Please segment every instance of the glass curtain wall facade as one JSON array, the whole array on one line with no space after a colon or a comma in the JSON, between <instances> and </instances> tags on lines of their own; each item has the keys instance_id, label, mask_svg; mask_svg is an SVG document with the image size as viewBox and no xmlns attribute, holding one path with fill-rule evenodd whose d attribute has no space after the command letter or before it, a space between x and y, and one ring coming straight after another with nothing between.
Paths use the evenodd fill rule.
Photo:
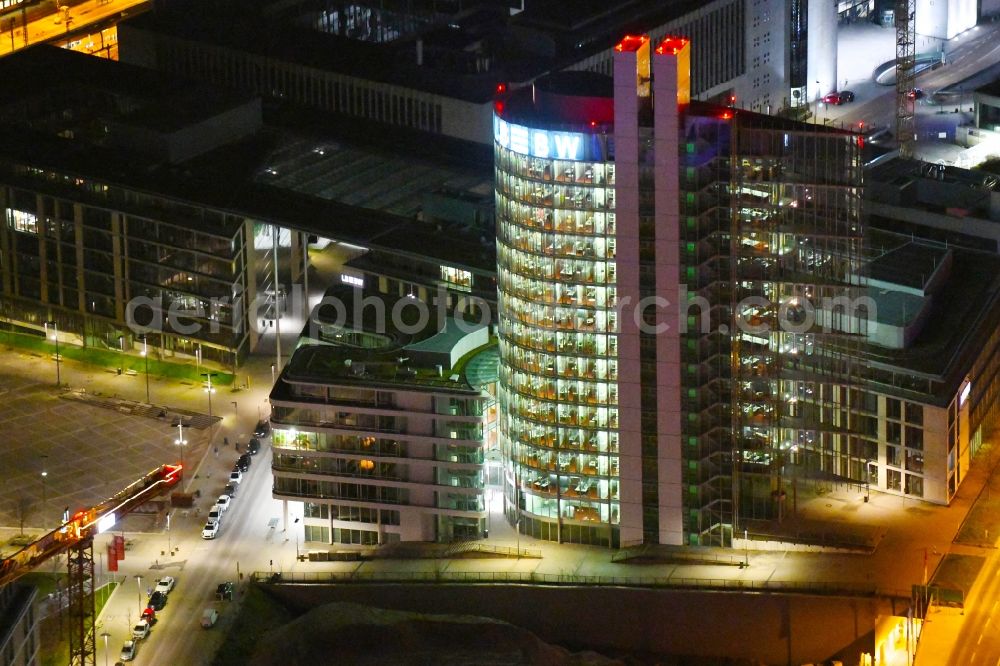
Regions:
<instances>
[{"instance_id":1,"label":"glass curtain wall facade","mask_svg":"<svg viewBox=\"0 0 1000 666\"><path fill-rule=\"evenodd\" d=\"M847 320L854 311L852 299L860 294L862 267L862 227L860 219L861 160L858 136L840 132L799 130L766 123L766 119L746 123L738 113L731 126L731 178L729 189L733 233L730 240L731 294L735 328L732 340L732 424L735 447L737 517L773 519L793 510L794 486L802 474L818 472L827 478L862 479L864 458L877 456L877 419L866 418L851 402L862 366L855 362L865 338L864 319L860 324ZM876 439L875 445L861 446L861 438Z\"/></svg>"},{"instance_id":2,"label":"glass curtain wall facade","mask_svg":"<svg viewBox=\"0 0 1000 666\"><path fill-rule=\"evenodd\" d=\"M745 520L780 518L800 473L855 480L866 478L866 461L877 457L878 424L850 407L860 367L855 360L866 331L848 300L862 293L859 138L848 132L696 102L687 99L688 41L672 37L656 47L650 81L646 37L624 38L613 83L613 142L568 121L574 113L531 90L534 125L526 124L516 97L501 99L495 119L500 347L500 439L507 466L508 517L525 533L552 540L626 546L637 542L729 546ZM580 136L575 162L550 157L559 137ZM592 114L595 104L582 98L574 104ZM546 125L546 110L559 119Z\"/></svg>"},{"instance_id":3,"label":"glass curtain wall facade","mask_svg":"<svg viewBox=\"0 0 1000 666\"><path fill-rule=\"evenodd\" d=\"M46 321L55 320L59 330L85 346L114 351L140 347L139 336L127 327L129 319L151 328L148 342L157 357L194 357L197 349L203 360L234 368L250 351L246 304L253 296L247 269L246 218L191 203L136 192L126 188L17 165L0 165L0 178L18 185L0 185L0 282L0 315L15 328L39 331ZM178 324L176 331L169 312L176 312Z\"/></svg>"},{"instance_id":4,"label":"glass curtain wall facade","mask_svg":"<svg viewBox=\"0 0 1000 666\"><path fill-rule=\"evenodd\" d=\"M525 534L556 541L601 544L613 543L619 518L617 342L615 237L614 164L608 160L605 137L581 126L559 134L508 122L498 114L495 118L495 145L500 366L499 390L501 447L506 464L505 492L508 517ZM568 148L561 155L583 159L560 159L560 147ZM568 145L579 149L571 155Z\"/></svg>"},{"instance_id":5,"label":"glass curtain wall facade","mask_svg":"<svg viewBox=\"0 0 1000 666\"><path fill-rule=\"evenodd\" d=\"M877 442L863 442L865 435L875 440L878 431L856 414L848 415L849 387L859 380L859 366L851 362L863 339L845 320L846 306L831 313L823 304L857 296L861 278L860 165L857 137L735 111L686 117L682 150L682 271L692 297L703 298L699 324L691 313L681 350L686 386L683 425L688 543L727 545L743 520L780 518L799 475L863 479L865 458L877 458Z\"/></svg>"}]
</instances>

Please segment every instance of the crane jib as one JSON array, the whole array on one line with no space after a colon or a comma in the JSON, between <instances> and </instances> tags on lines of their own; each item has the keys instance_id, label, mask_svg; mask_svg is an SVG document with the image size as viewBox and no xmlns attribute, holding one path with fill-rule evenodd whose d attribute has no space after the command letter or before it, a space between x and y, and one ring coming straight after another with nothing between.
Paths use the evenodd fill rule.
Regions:
<instances>
[{"instance_id":1,"label":"crane jib","mask_svg":"<svg viewBox=\"0 0 1000 666\"><path fill-rule=\"evenodd\" d=\"M0 561L0 588L50 558L112 527L120 519L146 502L160 495L181 481L183 470L181 465L162 465L94 507L78 511L59 527L26 546L11 556Z\"/></svg>"}]
</instances>

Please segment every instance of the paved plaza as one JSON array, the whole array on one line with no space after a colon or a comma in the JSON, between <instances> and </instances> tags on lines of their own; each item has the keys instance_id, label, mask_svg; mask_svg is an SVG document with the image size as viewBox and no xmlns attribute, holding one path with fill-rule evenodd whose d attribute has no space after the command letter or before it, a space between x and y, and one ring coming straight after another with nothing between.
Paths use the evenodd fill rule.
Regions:
<instances>
[{"instance_id":1,"label":"paved plaza","mask_svg":"<svg viewBox=\"0 0 1000 666\"><path fill-rule=\"evenodd\" d=\"M18 525L24 513L24 523L34 529L51 528L58 524L65 506L72 511L97 504L161 464L180 462L182 453L175 443L178 433L167 418L136 416L74 400L63 399L53 383L16 375L3 373L0 378L0 429L4 433L0 452L0 525ZM190 428L184 431L186 462L198 459L207 447L208 431Z\"/></svg>"},{"instance_id":2,"label":"paved plaza","mask_svg":"<svg viewBox=\"0 0 1000 666\"><path fill-rule=\"evenodd\" d=\"M267 383L262 380L256 390L238 390L220 386L214 394L214 418L207 418L208 398L203 388L190 382L150 377L150 403L146 403L145 377L124 375L66 360L61 363L62 389L55 386L55 362L36 354L7 347L0 354L0 516L0 525L18 528L23 514L25 529L37 533L57 525L66 506L72 511L96 504L162 464L184 462L187 470L183 486L193 483L204 455L227 439L246 442L255 419L266 414ZM195 426L183 428L184 450L176 445L178 418ZM80 397L105 405L90 404ZM243 425L237 429L237 415Z\"/></svg>"}]
</instances>

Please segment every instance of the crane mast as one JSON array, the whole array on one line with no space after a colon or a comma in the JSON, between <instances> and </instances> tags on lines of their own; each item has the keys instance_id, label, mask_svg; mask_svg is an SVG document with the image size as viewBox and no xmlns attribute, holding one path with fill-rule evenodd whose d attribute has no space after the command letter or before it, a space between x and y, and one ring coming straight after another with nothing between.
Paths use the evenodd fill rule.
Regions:
<instances>
[{"instance_id":1,"label":"crane mast","mask_svg":"<svg viewBox=\"0 0 1000 666\"><path fill-rule=\"evenodd\" d=\"M901 157L912 157L913 147L916 137L914 109L915 99L913 92L915 85L915 0L896 0L894 10L896 33L896 135Z\"/></svg>"},{"instance_id":2,"label":"crane mast","mask_svg":"<svg viewBox=\"0 0 1000 666\"><path fill-rule=\"evenodd\" d=\"M95 666L96 648L94 631L95 615L93 588L94 572L93 537L112 528L117 521L143 504L160 495L180 482L183 470L181 465L164 465L155 469L96 506L79 511L58 527L0 562L0 587L5 586L44 562L65 552L68 556L69 636L71 665L76 666Z\"/></svg>"}]
</instances>

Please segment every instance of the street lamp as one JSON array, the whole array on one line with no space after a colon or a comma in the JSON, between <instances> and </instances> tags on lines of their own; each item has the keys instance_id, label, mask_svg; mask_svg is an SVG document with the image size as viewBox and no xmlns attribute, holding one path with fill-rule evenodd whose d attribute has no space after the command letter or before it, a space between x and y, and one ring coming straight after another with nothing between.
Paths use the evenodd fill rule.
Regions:
<instances>
[{"instance_id":1,"label":"street lamp","mask_svg":"<svg viewBox=\"0 0 1000 666\"><path fill-rule=\"evenodd\" d=\"M53 330L52 337L55 343L55 347L56 351L55 358L57 374L57 386L61 386L61 372L60 367L61 357L59 351L59 343L57 322L53 321L48 321L44 323L44 327L47 338L49 334L49 326L51 326Z\"/></svg>"},{"instance_id":2,"label":"street lamp","mask_svg":"<svg viewBox=\"0 0 1000 666\"><path fill-rule=\"evenodd\" d=\"M140 618L142 613L144 604L142 598L142 585L141 587L142 575L136 575L139 604L139 610Z\"/></svg>"},{"instance_id":3,"label":"street lamp","mask_svg":"<svg viewBox=\"0 0 1000 666\"><path fill-rule=\"evenodd\" d=\"M108 654L109 648L108 644L110 633L105 631L100 635L104 638L105 656L105 666L108 666Z\"/></svg>"},{"instance_id":4,"label":"street lamp","mask_svg":"<svg viewBox=\"0 0 1000 666\"><path fill-rule=\"evenodd\" d=\"M296 526L294 529L295 533L296 555L296 561L300 560L299 559L299 548L298 531ZM296 517L293 524L296 525L299 523L300 518Z\"/></svg>"},{"instance_id":5,"label":"street lamp","mask_svg":"<svg viewBox=\"0 0 1000 666\"><path fill-rule=\"evenodd\" d=\"M184 468L184 446L188 443L183 437L183 424L179 421L177 425L178 431L178 438L175 442L175 444L181 447L181 467Z\"/></svg>"},{"instance_id":6,"label":"street lamp","mask_svg":"<svg viewBox=\"0 0 1000 666\"><path fill-rule=\"evenodd\" d=\"M200 342L195 350L196 362L196 372L200 373L200 368L202 361L202 348Z\"/></svg>"},{"instance_id":7,"label":"street lamp","mask_svg":"<svg viewBox=\"0 0 1000 666\"><path fill-rule=\"evenodd\" d=\"M870 501L870 483L871 477L870 458L866 458L865 465L865 493L864 502L867 503Z\"/></svg>"},{"instance_id":8,"label":"street lamp","mask_svg":"<svg viewBox=\"0 0 1000 666\"><path fill-rule=\"evenodd\" d=\"M148 343L145 335L142 336L143 348L141 354L144 358L145 366L146 394L146 402L150 403L149 375L148 368Z\"/></svg>"},{"instance_id":9,"label":"street lamp","mask_svg":"<svg viewBox=\"0 0 1000 666\"><path fill-rule=\"evenodd\" d=\"M47 504L47 471L42 471L41 474L43 490L43 512Z\"/></svg>"},{"instance_id":10,"label":"street lamp","mask_svg":"<svg viewBox=\"0 0 1000 666\"><path fill-rule=\"evenodd\" d=\"M214 388L212 386L212 377L218 373L212 372L207 372L205 373L200 373L207 378L207 386L205 389L208 395L208 412L209 416L212 416L212 402L211 397L214 392Z\"/></svg>"},{"instance_id":11,"label":"street lamp","mask_svg":"<svg viewBox=\"0 0 1000 666\"><path fill-rule=\"evenodd\" d=\"M124 364L123 360L124 352L124 336L119 334L118 338L120 353L119 371L118 374L121 375L124 371Z\"/></svg>"}]
</instances>

